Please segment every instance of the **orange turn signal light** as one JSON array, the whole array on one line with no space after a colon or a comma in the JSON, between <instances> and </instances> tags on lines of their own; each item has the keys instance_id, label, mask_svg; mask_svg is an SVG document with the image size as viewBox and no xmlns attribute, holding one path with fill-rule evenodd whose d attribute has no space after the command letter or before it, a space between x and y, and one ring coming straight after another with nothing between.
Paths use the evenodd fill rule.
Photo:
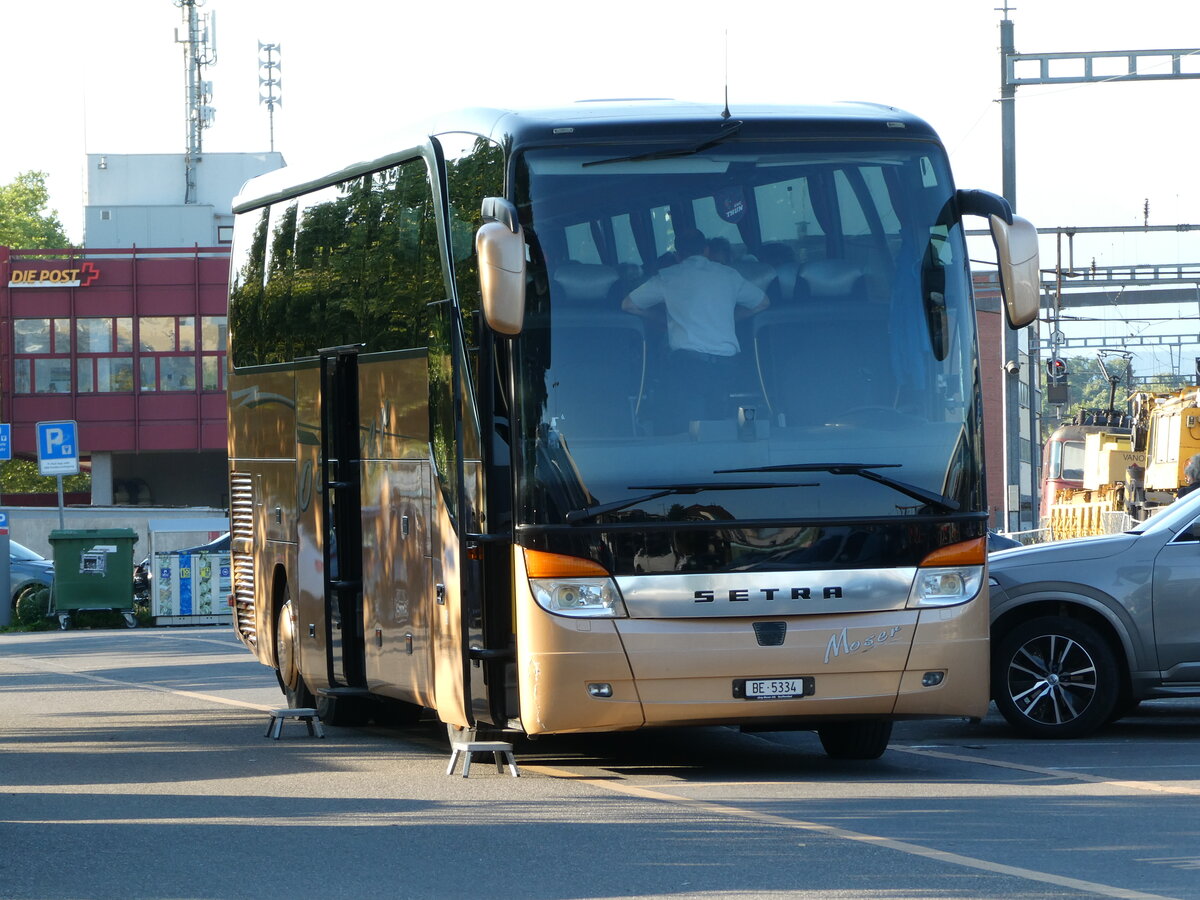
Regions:
<instances>
[{"instance_id":1,"label":"orange turn signal light","mask_svg":"<svg viewBox=\"0 0 1200 900\"><path fill-rule=\"evenodd\" d=\"M523 548L527 577L537 578L609 577L609 572L602 566L593 560Z\"/></svg>"},{"instance_id":2,"label":"orange turn signal light","mask_svg":"<svg viewBox=\"0 0 1200 900\"><path fill-rule=\"evenodd\" d=\"M920 563L920 567L940 567L962 565L983 565L987 557L986 536L945 546L934 551L926 556Z\"/></svg>"}]
</instances>

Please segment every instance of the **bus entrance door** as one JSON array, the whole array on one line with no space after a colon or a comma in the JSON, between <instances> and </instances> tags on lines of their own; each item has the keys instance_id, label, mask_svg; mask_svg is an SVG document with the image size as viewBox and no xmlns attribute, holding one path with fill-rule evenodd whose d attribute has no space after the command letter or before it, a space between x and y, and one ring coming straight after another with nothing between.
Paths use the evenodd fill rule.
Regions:
<instances>
[{"instance_id":1,"label":"bus entrance door","mask_svg":"<svg viewBox=\"0 0 1200 900\"><path fill-rule=\"evenodd\" d=\"M325 595L327 660L331 687L366 687L364 645L359 420L358 397L358 353L361 345L350 345L321 350L321 473Z\"/></svg>"}]
</instances>

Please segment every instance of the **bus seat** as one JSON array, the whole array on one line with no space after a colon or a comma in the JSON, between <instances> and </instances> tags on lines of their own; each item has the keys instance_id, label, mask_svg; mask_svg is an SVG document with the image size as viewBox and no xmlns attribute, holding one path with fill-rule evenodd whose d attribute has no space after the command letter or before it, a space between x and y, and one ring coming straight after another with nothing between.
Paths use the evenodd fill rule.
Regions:
<instances>
[{"instance_id":1,"label":"bus seat","mask_svg":"<svg viewBox=\"0 0 1200 900\"><path fill-rule=\"evenodd\" d=\"M780 242L769 242L760 246L758 256L760 260L773 266L776 271L778 299L786 303L793 299L799 266L797 262L795 250L788 244Z\"/></svg>"},{"instance_id":2,"label":"bus seat","mask_svg":"<svg viewBox=\"0 0 1200 900\"><path fill-rule=\"evenodd\" d=\"M887 304L864 303L855 307L851 316L839 301L769 309L753 317L753 349L761 387L774 424L784 426L819 426L842 421L842 413L862 407L891 407L896 392L890 368Z\"/></svg>"},{"instance_id":3,"label":"bus seat","mask_svg":"<svg viewBox=\"0 0 1200 900\"><path fill-rule=\"evenodd\" d=\"M841 259L827 259L810 262L804 265L799 270L796 288L797 297L819 300L858 300L865 299L866 284L863 270L860 265Z\"/></svg>"},{"instance_id":4,"label":"bus seat","mask_svg":"<svg viewBox=\"0 0 1200 900\"><path fill-rule=\"evenodd\" d=\"M778 301L777 277L775 268L768 263L755 261L739 260L731 265L744 278L764 292L774 302Z\"/></svg>"},{"instance_id":5,"label":"bus seat","mask_svg":"<svg viewBox=\"0 0 1200 900\"><path fill-rule=\"evenodd\" d=\"M567 437L604 438L624 438L636 435L637 417L644 393L646 370L645 336L642 318L617 310L556 308L552 314L553 332L552 350L554 381L547 385L547 410L550 417L562 418L558 428Z\"/></svg>"},{"instance_id":6,"label":"bus seat","mask_svg":"<svg viewBox=\"0 0 1200 900\"><path fill-rule=\"evenodd\" d=\"M622 298L615 296L618 291L619 276L616 270L604 265L568 262L555 269L552 278L555 288L556 306L584 307L617 306Z\"/></svg>"}]
</instances>

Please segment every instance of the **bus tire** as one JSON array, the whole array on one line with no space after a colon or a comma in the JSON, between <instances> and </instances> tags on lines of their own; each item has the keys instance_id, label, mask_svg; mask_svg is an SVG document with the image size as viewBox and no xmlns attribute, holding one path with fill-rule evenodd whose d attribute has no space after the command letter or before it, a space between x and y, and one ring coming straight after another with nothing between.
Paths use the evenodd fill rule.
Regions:
<instances>
[{"instance_id":1,"label":"bus tire","mask_svg":"<svg viewBox=\"0 0 1200 900\"><path fill-rule=\"evenodd\" d=\"M314 704L322 723L340 727L357 727L367 724L371 716L371 701L365 698L349 696L318 696Z\"/></svg>"},{"instance_id":2,"label":"bus tire","mask_svg":"<svg viewBox=\"0 0 1200 900\"><path fill-rule=\"evenodd\" d=\"M315 698L305 683L299 664L299 644L296 632L294 611L286 584L283 588L284 602L280 608L276 617L276 629L275 652L277 680L285 697L288 708L314 708Z\"/></svg>"},{"instance_id":3,"label":"bus tire","mask_svg":"<svg viewBox=\"0 0 1200 900\"><path fill-rule=\"evenodd\" d=\"M887 748L892 731L893 722L884 720L871 720L834 723L819 727L817 733L823 747L830 758L841 760L871 760L879 758Z\"/></svg>"}]
</instances>

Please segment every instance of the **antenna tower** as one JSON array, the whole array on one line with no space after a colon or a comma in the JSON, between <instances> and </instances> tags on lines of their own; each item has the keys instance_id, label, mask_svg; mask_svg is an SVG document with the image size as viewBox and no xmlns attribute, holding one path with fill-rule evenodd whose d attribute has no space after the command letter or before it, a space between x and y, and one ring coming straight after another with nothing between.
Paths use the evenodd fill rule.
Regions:
<instances>
[{"instance_id":1,"label":"antenna tower","mask_svg":"<svg viewBox=\"0 0 1200 900\"><path fill-rule=\"evenodd\" d=\"M274 43L265 43L258 41L260 74L259 79L259 101L267 106L269 119L270 152L274 152L274 113L276 106L282 106L280 69L281 45Z\"/></svg>"},{"instance_id":2,"label":"antenna tower","mask_svg":"<svg viewBox=\"0 0 1200 900\"><path fill-rule=\"evenodd\" d=\"M175 42L184 45L187 135L185 158L185 204L197 203L196 168L201 159L203 130L212 125L215 112L212 106L212 83L203 79L204 68L216 62L216 26L215 13L200 14L199 9L206 0L174 0L175 5L182 10L186 36L180 37L179 28L175 33Z\"/></svg>"}]
</instances>

